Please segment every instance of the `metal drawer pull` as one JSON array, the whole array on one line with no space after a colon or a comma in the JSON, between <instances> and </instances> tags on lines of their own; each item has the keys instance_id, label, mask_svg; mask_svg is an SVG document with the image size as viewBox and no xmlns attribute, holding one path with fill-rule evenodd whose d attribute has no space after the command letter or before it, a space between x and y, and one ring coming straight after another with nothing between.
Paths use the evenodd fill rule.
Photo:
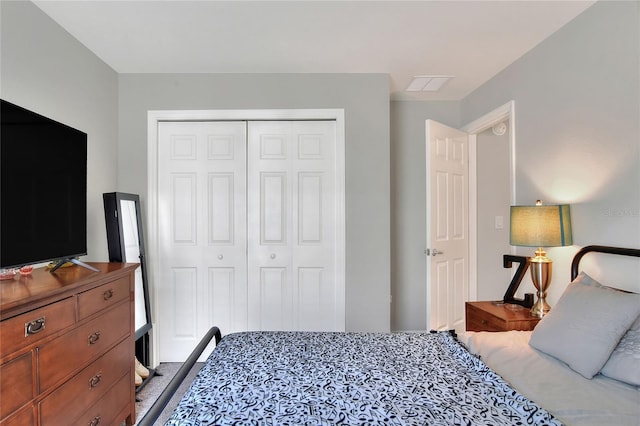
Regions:
<instances>
[{"instance_id":1,"label":"metal drawer pull","mask_svg":"<svg viewBox=\"0 0 640 426\"><path fill-rule=\"evenodd\" d=\"M88 336L88 344L91 345L95 344L99 341L101 332L99 331L97 331L92 334Z\"/></svg>"},{"instance_id":2,"label":"metal drawer pull","mask_svg":"<svg viewBox=\"0 0 640 426\"><path fill-rule=\"evenodd\" d=\"M101 373L98 373L90 379L89 384L90 388L94 388L95 387L101 382L102 378L102 377Z\"/></svg>"},{"instance_id":3,"label":"metal drawer pull","mask_svg":"<svg viewBox=\"0 0 640 426\"><path fill-rule=\"evenodd\" d=\"M25 337L31 335L41 332L45 327L45 321L46 321L45 317L42 317L35 320L25 323Z\"/></svg>"},{"instance_id":4,"label":"metal drawer pull","mask_svg":"<svg viewBox=\"0 0 640 426\"><path fill-rule=\"evenodd\" d=\"M110 299L111 298L112 298L114 293L112 289L109 289L103 293L103 297L105 301Z\"/></svg>"},{"instance_id":5,"label":"metal drawer pull","mask_svg":"<svg viewBox=\"0 0 640 426\"><path fill-rule=\"evenodd\" d=\"M96 416L89 422L88 426L96 426L100 424L101 418L100 416Z\"/></svg>"}]
</instances>

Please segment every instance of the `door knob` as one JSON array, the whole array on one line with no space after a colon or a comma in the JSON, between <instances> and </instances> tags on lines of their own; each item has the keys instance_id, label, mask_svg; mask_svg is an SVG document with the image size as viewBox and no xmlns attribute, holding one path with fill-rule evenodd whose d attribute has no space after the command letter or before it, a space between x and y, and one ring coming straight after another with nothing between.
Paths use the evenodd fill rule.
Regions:
<instances>
[{"instance_id":1,"label":"door knob","mask_svg":"<svg viewBox=\"0 0 640 426\"><path fill-rule=\"evenodd\" d=\"M444 252L440 251L437 249L433 249L432 251L431 249L432 256L435 256L439 254L444 254Z\"/></svg>"},{"instance_id":2,"label":"door knob","mask_svg":"<svg viewBox=\"0 0 640 426\"><path fill-rule=\"evenodd\" d=\"M274 253L273 252L270 256L271 259L275 259L276 258L276 254Z\"/></svg>"},{"instance_id":3,"label":"door knob","mask_svg":"<svg viewBox=\"0 0 640 426\"><path fill-rule=\"evenodd\" d=\"M219 260L222 260L223 259L223 255L221 254L220 254L217 256Z\"/></svg>"}]
</instances>

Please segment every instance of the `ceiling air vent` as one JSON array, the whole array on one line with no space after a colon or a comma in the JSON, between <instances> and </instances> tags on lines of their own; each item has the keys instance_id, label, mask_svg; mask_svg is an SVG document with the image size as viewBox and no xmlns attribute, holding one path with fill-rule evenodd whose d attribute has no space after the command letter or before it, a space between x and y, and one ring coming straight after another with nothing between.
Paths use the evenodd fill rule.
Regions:
<instances>
[{"instance_id":1,"label":"ceiling air vent","mask_svg":"<svg viewBox=\"0 0 640 426\"><path fill-rule=\"evenodd\" d=\"M411 92L417 92L422 91L433 92L437 91L448 81L455 77L450 75L432 75L430 76L426 75L424 76L415 76L409 85L406 89L406 91Z\"/></svg>"}]
</instances>

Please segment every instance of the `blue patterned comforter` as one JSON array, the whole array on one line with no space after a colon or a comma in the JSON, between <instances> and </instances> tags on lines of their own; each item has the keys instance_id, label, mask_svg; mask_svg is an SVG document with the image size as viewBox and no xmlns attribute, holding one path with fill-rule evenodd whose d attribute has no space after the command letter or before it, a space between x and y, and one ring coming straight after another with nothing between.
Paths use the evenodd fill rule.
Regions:
<instances>
[{"instance_id":1,"label":"blue patterned comforter","mask_svg":"<svg viewBox=\"0 0 640 426\"><path fill-rule=\"evenodd\" d=\"M249 332L226 335L211 355L165 425L491 425L560 425L552 415L518 393L476 357L472 355L447 333L326 333L304 332Z\"/></svg>"}]
</instances>

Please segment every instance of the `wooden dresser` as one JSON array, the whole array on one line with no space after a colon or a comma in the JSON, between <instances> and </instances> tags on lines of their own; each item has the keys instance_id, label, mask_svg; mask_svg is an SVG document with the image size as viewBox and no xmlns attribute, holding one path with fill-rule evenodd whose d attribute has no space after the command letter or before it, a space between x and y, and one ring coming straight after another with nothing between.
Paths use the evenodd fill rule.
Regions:
<instances>
[{"instance_id":1,"label":"wooden dresser","mask_svg":"<svg viewBox=\"0 0 640 426\"><path fill-rule=\"evenodd\" d=\"M530 309L518 305L508 304L497 304L491 301L479 301L477 302L466 302L465 306L466 322L466 331L502 331L515 330L528 331L533 330L541 318L533 317L530 313Z\"/></svg>"},{"instance_id":2,"label":"wooden dresser","mask_svg":"<svg viewBox=\"0 0 640 426\"><path fill-rule=\"evenodd\" d=\"M76 266L62 268L53 273L42 268L34 270L31 276L18 276L14 279L0 282L0 425L112 425L124 422L129 425L135 422L134 349L134 271L137 264L103 263L91 263L100 273Z\"/></svg>"}]
</instances>

